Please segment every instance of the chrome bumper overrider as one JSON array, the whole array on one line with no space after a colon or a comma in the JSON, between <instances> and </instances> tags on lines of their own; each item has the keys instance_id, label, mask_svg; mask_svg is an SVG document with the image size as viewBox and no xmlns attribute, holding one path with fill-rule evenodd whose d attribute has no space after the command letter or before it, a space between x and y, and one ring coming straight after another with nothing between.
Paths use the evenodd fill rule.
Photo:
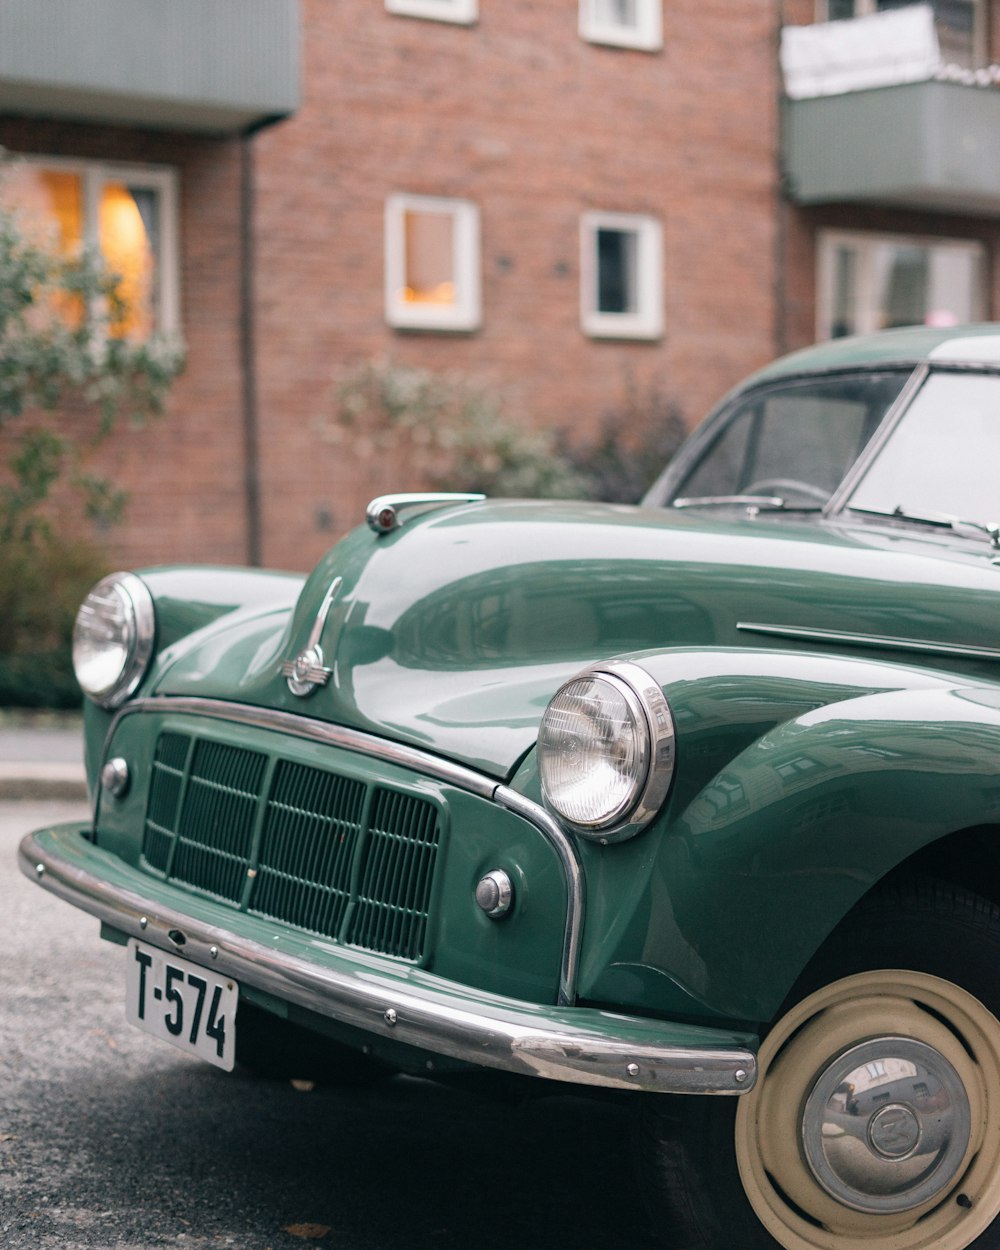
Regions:
<instances>
[{"instance_id":1,"label":"chrome bumper overrider","mask_svg":"<svg viewBox=\"0 0 1000 1250\"><path fill-rule=\"evenodd\" d=\"M740 1094L752 1088L756 1078L755 1039L747 1035L614 1014L596 1009L537 1005L494 996L323 943L321 962L283 948L278 936L271 945L238 930L248 925L248 917L226 914L226 927L178 911L156 895L170 890L83 839L80 825L66 825L28 835L21 842L18 864L28 877L122 933L174 952L245 984L348 1025L424 1050L484 1066L571 1083L667 1093Z\"/></svg>"}]
</instances>

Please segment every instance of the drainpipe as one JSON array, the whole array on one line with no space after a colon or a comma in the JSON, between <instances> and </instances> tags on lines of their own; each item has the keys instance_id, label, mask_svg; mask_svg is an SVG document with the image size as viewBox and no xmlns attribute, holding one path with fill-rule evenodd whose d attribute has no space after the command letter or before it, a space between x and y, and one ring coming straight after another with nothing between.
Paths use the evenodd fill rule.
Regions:
<instances>
[{"instance_id":1,"label":"drainpipe","mask_svg":"<svg viewBox=\"0 0 1000 1250\"><path fill-rule=\"evenodd\" d=\"M785 19L784 0L775 0L774 8L776 23L773 61L776 71L776 86L777 100L776 111L775 154L776 170L774 200L775 226L773 259L774 267L773 297L774 301L773 342L775 357L782 356L787 352L787 304L788 282L787 272L788 258L788 207L785 183L784 148L785 105L782 73L779 54L781 34Z\"/></svg>"},{"instance_id":2,"label":"drainpipe","mask_svg":"<svg viewBox=\"0 0 1000 1250\"><path fill-rule=\"evenodd\" d=\"M240 266L239 318L240 334L240 360L242 384L242 415L244 462L244 492L246 523L246 558L249 565L259 567L262 562L258 401L257 396L254 285L254 202L255 198L253 148L254 127L240 137L240 203L239 212Z\"/></svg>"}]
</instances>

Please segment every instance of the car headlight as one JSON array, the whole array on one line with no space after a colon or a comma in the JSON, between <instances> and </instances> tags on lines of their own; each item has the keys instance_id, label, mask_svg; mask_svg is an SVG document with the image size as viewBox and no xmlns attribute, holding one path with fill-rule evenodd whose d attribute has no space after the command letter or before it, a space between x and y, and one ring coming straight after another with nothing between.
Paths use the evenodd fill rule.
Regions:
<instances>
[{"instance_id":1,"label":"car headlight","mask_svg":"<svg viewBox=\"0 0 1000 1250\"><path fill-rule=\"evenodd\" d=\"M603 842L620 841L635 835L654 817L667 796L673 772L674 730L668 704L658 684L641 668L635 664L614 662L594 667L565 683L549 703L541 722L537 754L542 792L545 803L561 821L583 836Z\"/></svg>"},{"instance_id":2,"label":"car headlight","mask_svg":"<svg viewBox=\"0 0 1000 1250\"><path fill-rule=\"evenodd\" d=\"M78 682L87 696L107 709L117 707L136 689L145 673L152 655L155 631L155 616L152 598L145 584L135 574L119 572L103 578L88 594L79 608L74 628L72 649L74 669Z\"/></svg>"}]
</instances>

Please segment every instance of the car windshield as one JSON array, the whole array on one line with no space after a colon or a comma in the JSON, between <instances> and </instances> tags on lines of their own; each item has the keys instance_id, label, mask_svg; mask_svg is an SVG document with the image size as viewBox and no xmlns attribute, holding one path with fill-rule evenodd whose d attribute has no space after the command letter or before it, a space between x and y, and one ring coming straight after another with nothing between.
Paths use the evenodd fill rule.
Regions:
<instances>
[{"instance_id":1,"label":"car windshield","mask_svg":"<svg viewBox=\"0 0 1000 1250\"><path fill-rule=\"evenodd\" d=\"M823 506L851 467L905 383L908 373L903 371L831 375L787 382L756 390L737 404L693 465L671 492L670 501L676 506L695 506L768 500L764 506L815 509Z\"/></svg>"},{"instance_id":2,"label":"car windshield","mask_svg":"<svg viewBox=\"0 0 1000 1250\"><path fill-rule=\"evenodd\" d=\"M942 522L959 520L982 525L1000 524L1000 476L996 470L1000 457L1000 375L932 372L848 500L849 509Z\"/></svg>"}]
</instances>

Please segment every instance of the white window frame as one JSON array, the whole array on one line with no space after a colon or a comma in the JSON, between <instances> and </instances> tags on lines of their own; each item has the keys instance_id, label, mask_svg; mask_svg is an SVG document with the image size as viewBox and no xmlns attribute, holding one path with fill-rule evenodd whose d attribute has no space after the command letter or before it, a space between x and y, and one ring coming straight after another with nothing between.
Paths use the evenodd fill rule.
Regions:
<instances>
[{"instance_id":1,"label":"white window frame","mask_svg":"<svg viewBox=\"0 0 1000 1250\"><path fill-rule=\"evenodd\" d=\"M838 248L849 246L859 249L858 302L862 312L853 333L870 333L883 328L873 320L874 300L866 295L873 283L871 250L874 246L887 244L965 253L979 258L980 272L979 290L975 293L979 306L970 313L973 320L982 320L986 314L986 269L987 255L985 245L977 240L878 232L843 230L820 231L817 241L816 341L829 341L833 322L835 279L835 256ZM864 315L866 305L870 313Z\"/></svg>"},{"instance_id":2,"label":"white window frame","mask_svg":"<svg viewBox=\"0 0 1000 1250\"><path fill-rule=\"evenodd\" d=\"M385 0L386 11L394 14L461 24L473 24L478 18L478 0Z\"/></svg>"},{"instance_id":3,"label":"white window frame","mask_svg":"<svg viewBox=\"0 0 1000 1250\"><path fill-rule=\"evenodd\" d=\"M172 335L180 334L180 244L178 171L168 166L137 165L68 158L15 154L14 159L26 164L78 175L82 181L84 245L97 249L99 242L98 228L101 190L106 182L123 182L155 190L159 198L160 211L159 232L159 254L156 258L157 269L156 334Z\"/></svg>"},{"instance_id":4,"label":"white window frame","mask_svg":"<svg viewBox=\"0 0 1000 1250\"><path fill-rule=\"evenodd\" d=\"M579 35L586 41L614 46L650 51L660 50L663 46L662 27L662 0L636 0L638 21L637 27L633 28L601 19L596 0L579 0Z\"/></svg>"},{"instance_id":5,"label":"white window frame","mask_svg":"<svg viewBox=\"0 0 1000 1250\"><path fill-rule=\"evenodd\" d=\"M480 240L479 210L477 205L467 200L401 193L389 196L385 205L385 317L390 325L397 328L448 331L471 331L479 328L482 321ZM407 212L446 213L453 219L452 256L457 301L451 306L409 303L398 296L407 283L405 217Z\"/></svg>"},{"instance_id":6,"label":"white window frame","mask_svg":"<svg viewBox=\"0 0 1000 1250\"><path fill-rule=\"evenodd\" d=\"M585 334L597 338L659 339L663 332L663 256L662 225L658 219L648 215L593 211L582 215L580 227L580 282L581 324ZM637 238L637 309L633 312L608 312L599 310L597 234L600 229L633 232Z\"/></svg>"}]
</instances>

